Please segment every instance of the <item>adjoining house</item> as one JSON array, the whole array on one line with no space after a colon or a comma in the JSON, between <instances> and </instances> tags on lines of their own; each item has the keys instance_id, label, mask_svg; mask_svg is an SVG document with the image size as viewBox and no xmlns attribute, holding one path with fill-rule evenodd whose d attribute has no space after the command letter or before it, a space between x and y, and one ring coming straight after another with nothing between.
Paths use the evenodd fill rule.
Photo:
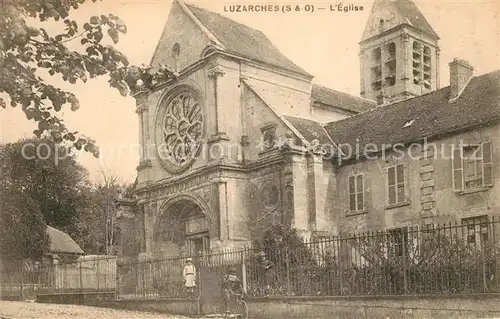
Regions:
<instances>
[{"instance_id":1,"label":"adjoining house","mask_svg":"<svg viewBox=\"0 0 500 319\"><path fill-rule=\"evenodd\" d=\"M215 13L175 0L151 63L154 67L165 63L179 70L179 79L160 84L155 90L136 94L142 158L137 168L136 200L120 200L121 255L133 258L158 254L177 255L242 246L257 238L272 224L281 223L297 229L307 238L371 230L403 229L411 225L419 226L450 221L468 221L500 214L500 179L497 173L500 162L500 70L475 77L472 66L460 59L450 62L450 86L440 87L438 36L414 3L408 0L376 0L360 44L361 98L311 83L313 76L286 58L263 33ZM478 239L483 230L477 229Z\"/></svg>"}]
</instances>

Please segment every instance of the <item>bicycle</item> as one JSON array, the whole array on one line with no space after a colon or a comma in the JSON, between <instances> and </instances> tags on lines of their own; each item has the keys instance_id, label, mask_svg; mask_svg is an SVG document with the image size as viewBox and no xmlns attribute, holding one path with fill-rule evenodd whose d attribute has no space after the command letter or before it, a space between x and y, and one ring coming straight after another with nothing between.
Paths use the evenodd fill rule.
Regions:
<instances>
[{"instance_id":1,"label":"bicycle","mask_svg":"<svg viewBox=\"0 0 500 319\"><path fill-rule=\"evenodd\" d=\"M231 296L237 297L236 298L236 305L238 306L239 310L238 312L233 314L229 313L225 313L224 319L230 318L241 319L248 319L248 308L247 304L243 298L243 294L237 294L235 293L231 290L229 290Z\"/></svg>"},{"instance_id":2,"label":"bicycle","mask_svg":"<svg viewBox=\"0 0 500 319\"><path fill-rule=\"evenodd\" d=\"M190 307L192 311L191 312L190 317L195 318L200 316L201 309L200 308L201 291L200 289L196 289L195 292L190 295L187 299L192 301L191 307Z\"/></svg>"}]
</instances>

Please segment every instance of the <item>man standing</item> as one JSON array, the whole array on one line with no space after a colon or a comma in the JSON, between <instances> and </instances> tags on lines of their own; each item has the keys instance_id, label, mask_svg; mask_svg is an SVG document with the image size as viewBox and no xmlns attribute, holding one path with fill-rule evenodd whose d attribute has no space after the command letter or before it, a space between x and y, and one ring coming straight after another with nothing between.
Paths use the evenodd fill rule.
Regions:
<instances>
[{"instance_id":1,"label":"man standing","mask_svg":"<svg viewBox=\"0 0 500 319\"><path fill-rule=\"evenodd\" d=\"M185 282L185 286L190 294L193 294L195 286L196 286L196 268L193 263L191 258L187 258L186 263L183 270L183 275Z\"/></svg>"}]
</instances>

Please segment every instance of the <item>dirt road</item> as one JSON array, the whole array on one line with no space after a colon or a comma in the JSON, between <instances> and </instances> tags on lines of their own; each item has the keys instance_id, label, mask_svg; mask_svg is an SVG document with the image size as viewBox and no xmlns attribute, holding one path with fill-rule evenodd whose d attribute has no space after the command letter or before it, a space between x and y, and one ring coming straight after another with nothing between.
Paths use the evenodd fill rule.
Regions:
<instances>
[{"instance_id":1,"label":"dirt road","mask_svg":"<svg viewBox=\"0 0 500 319\"><path fill-rule=\"evenodd\" d=\"M109 319L113 318L128 319L187 319L187 317L173 315L169 315L153 313L131 311L91 307L74 305L44 304L32 302L20 302L0 301L0 319L71 319Z\"/></svg>"}]
</instances>

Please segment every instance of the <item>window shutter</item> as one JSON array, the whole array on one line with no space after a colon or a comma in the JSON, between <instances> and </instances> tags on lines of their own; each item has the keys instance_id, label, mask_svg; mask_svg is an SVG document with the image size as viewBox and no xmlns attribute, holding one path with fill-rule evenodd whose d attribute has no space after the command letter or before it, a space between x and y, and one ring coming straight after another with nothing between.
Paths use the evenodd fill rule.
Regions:
<instances>
[{"instance_id":1,"label":"window shutter","mask_svg":"<svg viewBox=\"0 0 500 319\"><path fill-rule=\"evenodd\" d=\"M396 172L397 172L396 176L397 182L397 202L404 202L405 200L405 172L405 167L402 163L396 167Z\"/></svg>"},{"instance_id":2,"label":"window shutter","mask_svg":"<svg viewBox=\"0 0 500 319\"><path fill-rule=\"evenodd\" d=\"M363 179L363 175L359 174L361 175L357 175L357 180L356 184L357 190L356 188L357 198L357 209L358 211L362 211L364 208L364 190Z\"/></svg>"},{"instance_id":3,"label":"window shutter","mask_svg":"<svg viewBox=\"0 0 500 319\"><path fill-rule=\"evenodd\" d=\"M491 142L484 142L486 143L482 143L482 148L483 170L483 185L486 186L491 186L493 183L493 172L492 149Z\"/></svg>"},{"instance_id":4,"label":"window shutter","mask_svg":"<svg viewBox=\"0 0 500 319\"><path fill-rule=\"evenodd\" d=\"M388 186L389 200L389 204L393 204L396 203L396 180L395 167L391 167L389 168L388 169Z\"/></svg>"},{"instance_id":5,"label":"window shutter","mask_svg":"<svg viewBox=\"0 0 500 319\"><path fill-rule=\"evenodd\" d=\"M453 187L454 191L458 191L463 190L463 172L462 157L462 153L460 148L457 148L453 150L452 162L452 171Z\"/></svg>"},{"instance_id":6,"label":"window shutter","mask_svg":"<svg viewBox=\"0 0 500 319\"><path fill-rule=\"evenodd\" d=\"M351 211L355 211L356 209L356 195L355 182L355 178L354 176L350 176L348 181L349 193L349 200L350 206L349 210Z\"/></svg>"}]
</instances>

